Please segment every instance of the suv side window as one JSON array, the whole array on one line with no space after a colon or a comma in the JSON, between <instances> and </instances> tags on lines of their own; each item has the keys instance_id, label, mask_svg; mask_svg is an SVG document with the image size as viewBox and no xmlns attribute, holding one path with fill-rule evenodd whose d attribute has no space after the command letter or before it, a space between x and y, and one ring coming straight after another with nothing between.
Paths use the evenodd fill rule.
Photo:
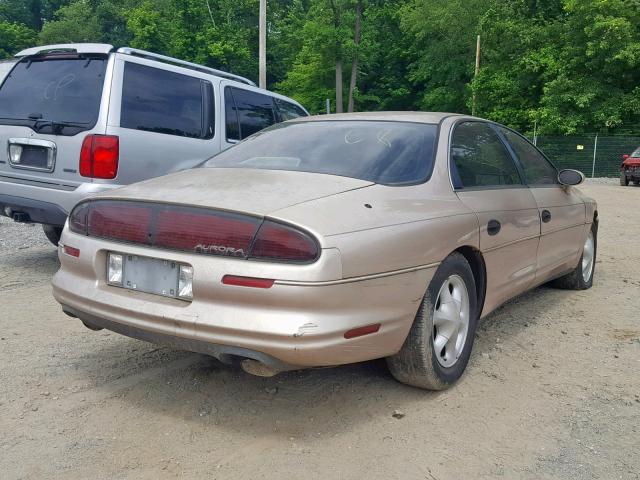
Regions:
<instances>
[{"instance_id":1,"label":"suv side window","mask_svg":"<svg viewBox=\"0 0 640 480\"><path fill-rule=\"evenodd\" d=\"M228 140L238 141L241 139L240 134L240 129L237 110L232 92L230 87L226 87L224 90L225 112L226 138Z\"/></svg>"},{"instance_id":2,"label":"suv side window","mask_svg":"<svg viewBox=\"0 0 640 480\"><path fill-rule=\"evenodd\" d=\"M518 134L510 130L501 127L500 130L510 145L520 162L523 168L525 176L525 180L528 185L558 185L558 171L538 150L538 149Z\"/></svg>"},{"instance_id":3,"label":"suv side window","mask_svg":"<svg viewBox=\"0 0 640 480\"><path fill-rule=\"evenodd\" d=\"M185 137L207 139L213 137L213 88L211 83L198 78L126 61L124 71L120 127Z\"/></svg>"},{"instance_id":4,"label":"suv side window","mask_svg":"<svg viewBox=\"0 0 640 480\"><path fill-rule=\"evenodd\" d=\"M482 122L464 122L456 126L452 136L451 149L451 169L454 188L495 187L514 185L521 185L522 181L512 157L497 134L489 124Z\"/></svg>"},{"instance_id":5,"label":"suv side window","mask_svg":"<svg viewBox=\"0 0 640 480\"><path fill-rule=\"evenodd\" d=\"M276 123L273 101L272 97L255 92L235 87L225 87L225 97L226 99L228 89L233 98L237 115L239 127L239 140L243 139L275 123ZM226 116L233 118L233 112L229 112L229 104L227 104L227 109ZM229 135L229 130L226 138L233 139Z\"/></svg>"},{"instance_id":6,"label":"suv side window","mask_svg":"<svg viewBox=\"0 0 640 480\"><path fill-rule=\"evenodd\" d=\"M280 99L274 96L273 99L280 115L280 120L283 121L289 120L304 116L307 116L307 113L299 106L287 101Z\"/></svg>"}]
</instances>

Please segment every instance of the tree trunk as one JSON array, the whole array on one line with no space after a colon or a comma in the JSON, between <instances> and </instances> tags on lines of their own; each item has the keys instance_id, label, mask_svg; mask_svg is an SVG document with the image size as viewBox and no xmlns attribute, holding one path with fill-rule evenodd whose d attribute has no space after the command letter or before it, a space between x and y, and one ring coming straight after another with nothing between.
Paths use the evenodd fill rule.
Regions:
<instances>
[{"instance_id":1,"label":"tree trunk","mask_svg":"<svg viewBox=\"0 0 640 480\"><path fill-rule=\"evenodd\" d=\"M336 75L336 113L343 113L343 87L342 62L342 58L336 58L336 67L335 71Z\"/></svg>"},{"instance_id":2,"label":"tree trunk","mask_svg":"<svg viewBox=\"0 0 640 480\"><path fill-rule=\"evenodd\" d=\"M358 1L356 5L356 13L354 39L354 52L353 56L349 89L348 106L348 112L354 112L354 92L356 87L358 62L358 50L361 38L361 28L362 6L362 2Z\"/></svg>"}]
</instances>

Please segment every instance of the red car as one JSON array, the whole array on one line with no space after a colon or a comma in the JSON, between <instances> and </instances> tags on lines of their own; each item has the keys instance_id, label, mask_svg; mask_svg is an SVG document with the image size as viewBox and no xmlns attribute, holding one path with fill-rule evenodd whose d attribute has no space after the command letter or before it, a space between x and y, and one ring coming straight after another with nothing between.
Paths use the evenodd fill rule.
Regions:
<instances>
[{"instance_id":1,"label":"red car","mask_svg":"<svg viewBox=\"0 0 640 480\"><path fill-rule=\"evenodd\" d=\"M621 186L628 186L630 181L636 185L640 185L640 146L630 155L623 155L623 162L621 166L620 181Z\"/></svg>"}]
</instances>

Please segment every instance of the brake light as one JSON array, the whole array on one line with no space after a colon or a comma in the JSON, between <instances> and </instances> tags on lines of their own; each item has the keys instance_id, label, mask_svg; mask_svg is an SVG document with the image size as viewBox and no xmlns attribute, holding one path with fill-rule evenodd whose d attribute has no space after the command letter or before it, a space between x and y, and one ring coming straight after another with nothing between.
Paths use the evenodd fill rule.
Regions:
<instances>
[{"instance_id":1,"label":"brake light","mask_svg":"<svg viewBox=\"0 0 640 480\"><path fill-rule=\"evenodd\" d=\"M307 262L315 260L318 254L318 246L315 240L308 234L295 228L282 224L266 220L260 228L256 236L251 253L251 258L259 258L300 262Z\"/></svg>"},{"instance_id":2,"label":"brake light","mask_svg":"<svg viewBox=\"0 0 640 480\"><path fill-rule=\"evenodd\" d=\"M112 179L116 177L118 169L119 153L119 139L117 136L103 135L92 135L86 136L81 147L79 169L81 175L85 177L107 179Z\"/></svg>"},{"instance_id":3,"label":"brake light","mask_svg":"<svg viewBox=\"0 0 640 480\"><path fill-rule=\"evenodd\" d=\"M123 200L95 200L82 203L75 207L69 216L69 229L75 233L165 249L186 251L201 254L302 263L312 262L318 257L319 247L316 241L310 234L291 226L242 214L201 208Z\"/></svg>"},{"instance_id":4,"label":"brake light","mask_svg":"<svg viewBox=\"0 0 640 480\"><path fill-rule=\"evenodd\" d=\"M102 202L96 202L92 205L87 217L87 231L89 235L104 238L136 243L149 244L149 238L151 222L151 209L143 205L138 205L132 202L104 201Z\"/></svg>"},{"instance_id":5,"label":"brake light","mask_svg":"<svg viewBox=\"0 0 640 480\"><path fill-rule=\"evenodd\" d=\"M157 218L155 239L154 246L161 248L176 249L209 254L222 254L239 257L247 257L250 246L259 224L259 219L252 217L231 213L192 209L187 207L168 206L160 210Z\"/></svg>"}]
</instances>

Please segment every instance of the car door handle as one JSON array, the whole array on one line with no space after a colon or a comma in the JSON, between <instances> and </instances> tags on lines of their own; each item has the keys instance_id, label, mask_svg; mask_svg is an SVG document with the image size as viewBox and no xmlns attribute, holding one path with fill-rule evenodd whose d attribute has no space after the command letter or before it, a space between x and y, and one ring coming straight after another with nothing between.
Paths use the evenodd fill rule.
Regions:
<instances>
[{"instance_id":1,"label":"car door handle","mask_svg":"<svg viewBox=\"0 0 640 480\"><path fill-rule=\"evenodd\" d=\"M500 222L494 219L493 219L488 222L487 229L487 233L491 236L497 235L500 231L501 230L501 226Z\"/></svg>"},{"instance_id":2,"label":"car door handle","mask_svg":"<svg viewBox=\"0 0 640 480\"><path fill-rule=\"evenodd\" d=\"M542 222L547 223L551 221L552 215L551 217L551 212L548 210L543 210L541 213L541 218Z\"/></svg>"}]
</instances>

